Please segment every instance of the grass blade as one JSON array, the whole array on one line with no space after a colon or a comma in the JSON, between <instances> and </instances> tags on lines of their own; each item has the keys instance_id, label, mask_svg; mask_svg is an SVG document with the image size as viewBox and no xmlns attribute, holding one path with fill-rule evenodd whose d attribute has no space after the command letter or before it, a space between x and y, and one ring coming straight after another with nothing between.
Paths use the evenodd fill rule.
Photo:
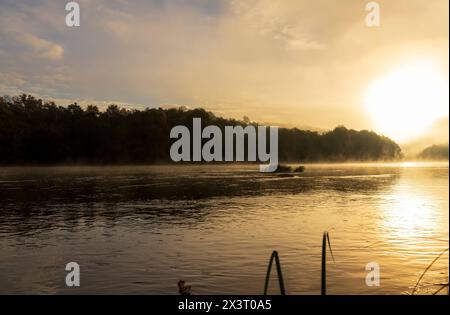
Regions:
<instances>
[{"instance_id":1,"label":"grass blade","mask_svg":"<svg viewBox=\"0 0 450 315\"><path fill-rule=\"evenodd\" d=\"M445 288L449 287L449 284L445 284L441 286L441 288L434 292L433 295L436 295Z\"/></svg>"},{"instance_id":2,"label":"grass blade","mask_svg":"<svg viewBox=\"0 0 450 315\"><path fill-rule=\"evenodd\" d=\"M277 270L277 274L279 282L280 291L281 295L285 295L284 281L283 278L280 261L279 258L277 251L273 251L270 259L266 276L265 283L264 291L264 295L267 295L268 288L271 271L271 269L274 259L275 261Z\"/></svg>"},{"instance_id":3,"label":"grass blade","mask_svg":"<svg viewBox=\"0 0 450 315\"><path fill-rule=\"evenodd\" d=\"M439 254L428 266L421 275L418 280L412 292L412 294L413 296L416 291L420 282L426 273L432 266L443 254L449 250L449 248L447 248Z\"/></svg>"},{"instance_id":4,"label":"grass blade","mask_svg":"<svg viewBox=\"0 0 450 315\"><path fill-rule=\"evenodd\" d=\"M322 256L321 275L321 295L326 295L326 252L327 236L327 232L324 232L323 236L322 245Z\"/></svg>"},{"instance_id":5,"label":"grass blade","mask_svg":"<svg viewBox=\"0 0 450 315\"><path fill-rule=\"evenodd\" d=\"M327 239L329 248L333 261L334 263L335 261L331 245L330 240L329 234L330 233L326 232L327 236Z\"/></svg>"},{"instance_id":6,"label":"grass blade","mask_svg":"<svg viewBox=\"0 0 450 315\"><path fill-rule=\"evenodd\" d=\"M333 260L334 263L335 261L334 256L331 245L329 234L326 230L323 234L322 247L322 257L321 278L321 295L326 295L326 254L327 244L330 251L331 256Z\"/></svg>"}]
</instances>

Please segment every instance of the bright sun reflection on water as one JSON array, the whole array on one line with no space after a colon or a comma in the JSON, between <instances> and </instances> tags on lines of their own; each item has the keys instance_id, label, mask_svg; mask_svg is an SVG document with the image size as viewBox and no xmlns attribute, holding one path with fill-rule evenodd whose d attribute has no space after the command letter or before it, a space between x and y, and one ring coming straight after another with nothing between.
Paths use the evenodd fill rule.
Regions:
<instances>
[{"instance_id":1,"label":"bright sun reflection on water","mask_svg":"<svg viewBox=\"0 0 450 315\"><path fill-rule=\"evenodd\" d=\"M401 166L404 167L418 167L419 165L419 163L415 162L405 162L401 163Z\"/></svg>"},{"instance_id":2,"label":"bright sun reflection on water","mask_svg":"<svg viewBox=\"0 0 450 315\"><path fill-rule=\"evenodd\" d=\"M413 236L419 233L425 229L433 228L436 222L435 222L431 211L433 206L432 201L423 196L409 194L402 192L391 197L394 199L389 202L389 206L384 209L386 214L385 226L392 232L392 238Z\"/></svg>"}]
</instances>

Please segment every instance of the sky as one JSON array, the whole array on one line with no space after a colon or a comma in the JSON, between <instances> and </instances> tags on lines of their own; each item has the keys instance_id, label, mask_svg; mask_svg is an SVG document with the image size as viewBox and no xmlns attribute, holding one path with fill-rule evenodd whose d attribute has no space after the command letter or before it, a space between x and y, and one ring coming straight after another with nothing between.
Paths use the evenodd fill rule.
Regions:
<instances>
[{"instance_id":1,"label":"sky","mask_svg":"<svg viewBox=\"0 0 450 315\"><path fill-rule=\"evenodd\" d=\"M448 0L380 0L380 27L368 27L365 22L367 1L298 0L294 1L252 0L146 0L80 0L81 26L69 28L65 23L67 0L0 0L0 94L14 95L25 92L66 104L76 101L82 105L115 103L132 108L181 106L206 108L221 116L239 118L247 115L251 120L289 126L329 129L338 125L383 132L364 104L367 91L376 82L406 62L431 61L448 86L449 49L448 18ZM435 119L436 126L443 126L448 138L448 110ZM386 134L399 140L407 141L398 134Z\"/></svg>"}]
</instances>

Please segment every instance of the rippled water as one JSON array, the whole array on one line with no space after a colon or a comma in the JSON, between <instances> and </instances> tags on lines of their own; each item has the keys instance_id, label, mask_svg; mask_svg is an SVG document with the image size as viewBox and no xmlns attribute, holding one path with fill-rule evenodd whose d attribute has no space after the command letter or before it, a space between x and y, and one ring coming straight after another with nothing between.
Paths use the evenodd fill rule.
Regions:
<instances>
[{"instance_id":1,"label":"rippled water","mask_svg":"<svg viewBox=\"0 0 450 315\"><path fill-rule=\"evenodd\" d=\"M449 245L449 176L448 164L369 164L330 165L306 165L306 172L293 177L259 173L256 166L61 167L0 168L0 293L114 293L177 294L177 281L183 279L192 287L192 294L262 294L267 265L272 250L279 251L287 294L320 294L321 243L323 230L329 231L335 260L328 258L328 294L410 294L424 268ZM419 293L432 293L448 280L448 251L434 264L421 281ZM68 289L65 284L65 264L73 260L81 265L81 287ZM379 287L369 287L365 285L366 265L369 261L380 264L381 282ZM271 293L278 293L275 278L272 278Z\"/></svg>"}]
</instances>

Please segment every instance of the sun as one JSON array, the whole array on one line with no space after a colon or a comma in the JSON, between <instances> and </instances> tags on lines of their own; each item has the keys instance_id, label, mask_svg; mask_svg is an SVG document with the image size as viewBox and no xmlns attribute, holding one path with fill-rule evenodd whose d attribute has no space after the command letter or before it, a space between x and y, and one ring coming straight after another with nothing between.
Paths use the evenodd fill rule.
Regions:
<instances>
[{"instance_id":1,"label":"sun","mask_svg":"<svg viewBox=\"0 0 450 315\"><path fill-rule=\"evenodd\" d=\"M421 62L409 62L402 65L372 83L366 92L364 101L366 109L374 124L375 130L399 142L406 142L426 133L437 120L448 115L449 111L448 107L449 97L448 79L445 79L436 66L431 62L419 61Z\"/></svg>"}]
</instances>

